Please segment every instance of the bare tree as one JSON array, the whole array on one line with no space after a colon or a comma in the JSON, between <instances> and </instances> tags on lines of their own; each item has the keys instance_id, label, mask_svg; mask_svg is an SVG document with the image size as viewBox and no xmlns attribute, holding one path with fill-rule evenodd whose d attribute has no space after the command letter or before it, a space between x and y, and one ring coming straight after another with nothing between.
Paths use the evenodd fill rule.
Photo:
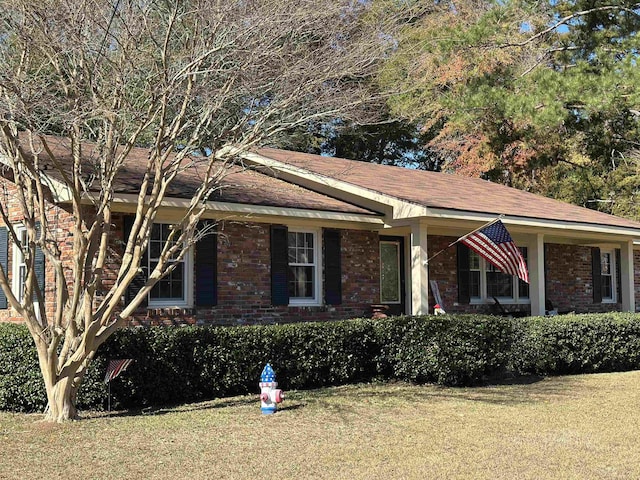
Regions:
<instances>
[{"instance_id":1,"label":"bare tree","mask_svg":"<svg viewBox=\"0 0 640 480\"><path fill-rule=\"evenodd\" d=\"M0 284L11 308L24 319L34 339L48 399L46 420L59 421L76 418L76 395L87 368L100 345L131 315L159 279L169 272L202 232L196 229L206 201L237 155L279 133L313 119L362 113L367 99L364 87L392 37L389 18L383 23L363 2L324 0L187 1L95 0L0 0L0 156L5 166L3 173L15 190L0 199L0 213L12 242L22 253L26 267L22 294L13 291L7 272L0 268ZM137 275L154 220L178 175L195 169L202 181L142 288L127 305L122 300L128 287ZM134 223L114 282L104 283L105 267L109 253L115 186L134 146L148 147L148 159L142 162ZM55 276L54 308L48 311L34 271L35 256L41 250ZM56 188L66 190L73 226L62 235L50 214ZM26 230L26 237L17 232L14 207L19 208L19 220ZM57 143L63 137L69 148L62 151Z\"/></svg>"}]
</instances>

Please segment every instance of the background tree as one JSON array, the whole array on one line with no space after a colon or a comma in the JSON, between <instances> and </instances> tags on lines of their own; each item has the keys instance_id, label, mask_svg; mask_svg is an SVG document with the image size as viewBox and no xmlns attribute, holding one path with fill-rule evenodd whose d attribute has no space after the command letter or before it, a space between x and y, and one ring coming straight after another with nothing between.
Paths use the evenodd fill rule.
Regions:
<instances>
[{"instance_id":1,"label":"background tree","mask_svg":"<svg viewBox=\"0 0 640 480\"><path fill-rule=\"evenodd\" d=\"M0 269L0 284L11 307L24 319L35 342L48 400L46 419L56 421L76 418L75 400L81 381L98 347L129 317L155 284L205 231L197 230L204 203L238 154L288 129L330 117L363 119L368 115L362 87L389 46L393 17L377 17L365 3L322 0L216 2L207 0L141 2L136 0L118 0L113 3L94 0L0 0L0 148L5 176L13 181L17 190L0 195L0 213L14 245L22 251L27 268L22 297L13 292L6 271ZM122 297L138 272L154 221L175 178L186 169L197 169L202 181L182 219L173 229L155 268L150 271L145 285L128 304L122 305ZM149 158L143 168L133 224L114 284L103 283L109 250L114 186L134 146L147 146ZM61 232L50 212L50 178L55 178L69 193L69 206L74 222L70 232ZM55 275L55 313L49 315L34 271L35 257L41 250ZM16 201L28 237L19 238L8 203ZM63 136L70 149L62 155L55 145Z\"/></svg>"},{"instance_id":2,"label":"background tree","mask_svg":"<svg viewBox=\"0 0 640 480\"><path fill-rule=\"evenodd\" d=\"M401 166L435 171L440 168L441 158L438 152L426 146L433 136L432 131L424 131L420 125L398 118L393 118L387 108L381 108L376 122L365 124L346 121L342 119L333 119L322 123L314 122L275 138L272 143L275 146L286 149L387 165Z\"/></svg>"},{"instance_id":3,"label":"background tree","mask_svg":"<svg viewBox=\"0 0 640 480\"><path fill-rule=\"evenodd\" d=\"M386 65L381 77L383 85L400 85L398 94L390 102L392 112L421 122L428 128L440 125L439 132L429 144L441 153L447 169L500 182L567 200L586 206L638 218L638 162L637 154L640 119L640 97L637 88L640 74L637 68L640 20L640 3L626 0L599 2L591 0L536 1L526 0L463 0L452 2L437 2L433 12L405 28L396 53Z\"/></svg>"}]
</instances>

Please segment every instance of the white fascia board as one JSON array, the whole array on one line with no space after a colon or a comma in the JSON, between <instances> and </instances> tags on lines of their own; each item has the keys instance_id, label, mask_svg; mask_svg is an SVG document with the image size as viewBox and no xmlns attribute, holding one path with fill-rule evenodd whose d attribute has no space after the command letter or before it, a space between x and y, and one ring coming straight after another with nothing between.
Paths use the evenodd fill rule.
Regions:
<instances>
[{"instance_id":1,"label":"white fascia board","mask_svg":"<svg viewBox=\"0 0 640 480\"><path fill-rule=\"evenodd\" d=\"M245 152L240 155L245 161L272 169L278 172L277 177L319 192L369 209L383 212L392 219L424 217L427 213L427 207L404 200L327 176L311 172L303 168L294 166L251 152Z\"/></svg>"},{"instance_id":2,"label":"white fascia board","mask_svg":"<svg viewBox=\"0 0 640 480\"><path fill-rule=\"evenodd\" d=\"M640 230L625 227L578 222L571 222L565 221L513 216L505 216L501 218L505 225L520 227L547 229L552 230L554 235L565 233L569 236L574 233L614 235L637 238L640 234ZM481 222L488 222L497 218L497 215L492 214L431 208L429 209L430 217L446 220L471 220Z\"/></svg>"},{"instance_id":3,"label":"white fascia board","mask_svg":"<svg viewBox=\"0 0 640 480\"><path fill-rule=\"evenodd\" d=\"M48 176L45 173L41 172L40 175L42 183L48 187L52 193L53 199L55 203L66 203L72 201L72 195L71 190L68 186L63 183Z\"/></svg>"},{"instance_id":4,"label":"white fascia board","mask_svg":"<svg viewBox=\"0 0 640 480\"><path fill-rule=\"evenodd\" d=\"M54 203L65 203L71 201L72 197L71 191L67 185L47 175L42 171L39 173L42 184L49 189L53 197ZM11 164L5 155L0 153L0 163L11 169Z\"/></svg>"},{"instance_id":5,"label":"white fascia board","mask_svg":"<svg viewBox=\"0 0 640 480\"><path fill-rule=\"evenodd\" d=\"M369 215L352 213L289 208L283 207L254 205L234 203L207 201L204 216L214 216L218 213L228 216L237 216L246 219L250 217L254 220L264 217L279 217L306 220L316 220L336 222L345 222L355 224L362 224L372 228L381 228L385 225L383 218L373 214ZM115 204L120 204L123 211L134 211L139 197L134 194L115 194L113 200ZM190 199L172 198L165 198L161 207L185 210L190 206ZM114 205L114 210L119 209Z\"/></svg>"}]
</instances>

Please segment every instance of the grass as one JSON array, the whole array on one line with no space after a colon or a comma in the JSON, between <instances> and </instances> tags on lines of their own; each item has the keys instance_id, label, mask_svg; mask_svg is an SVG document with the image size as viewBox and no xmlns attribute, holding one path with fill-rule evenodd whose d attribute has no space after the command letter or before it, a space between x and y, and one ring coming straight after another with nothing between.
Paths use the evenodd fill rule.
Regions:
<instances>
[{"instance_id":1,"label":"grass","mask_svg":"<svg viewBox=\"0 0 640 480\"><path fill-rule=\"evenodd\" d=\"M257 396L237 397L163 410L104 414L86 413L80 423L56 425L41 423L38 416L0 413L0 479L204 479L295 478L330 479L418 479L441 478L482 479L617 479L640 478L640 371L634 372L550 378L531 383L460 389L400 384L351 386L304 392L291 392L282 409L274 416L261 416Z\"/></svg>"}]
</instances>

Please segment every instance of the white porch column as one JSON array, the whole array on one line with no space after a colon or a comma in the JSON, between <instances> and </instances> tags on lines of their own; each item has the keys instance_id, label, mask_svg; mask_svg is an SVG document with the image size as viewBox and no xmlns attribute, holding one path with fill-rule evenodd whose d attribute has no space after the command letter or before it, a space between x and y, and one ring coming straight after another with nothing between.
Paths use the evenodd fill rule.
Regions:
<instances>
[{"instance_id":1,"label":"white porch column","mask_svg":"<svg viewBox=\"0 0 640 480\"><path fill-rule=\"evenodd\" d=\"M423 315L428 314L429 281L428 280L428 267L426 266L427 254L427 226L425 222L420 220L411 225L410 245L411 265L410 263L411 275L411 315Z\"/></svg>"},{"instance_id":2,"label":"white porch column","mask_svg":"<svg viewBox=\"0 0 640 480\"><path fill-rule=\"evenodd\" d=\"M633 241L631 240L621 244L621 265L619 266L621 274L621 297L622 311L629 312L635 312L635 296L634 273L634 262Z\"/></svg>"},{"instance_id":3,"label":"white porch column","mask_svg":"<svg viewBox=\"0 0 640 480\"><path fill-rule=\"evenodd\" d=\"M528 254L530 289L529 287L529 293L531 305L531 316L539 316L545 314L545 286L544 267L545 263L544 252L544 234L536 234L535 243L530 248Z\"/></svg>"}]
</instances>

